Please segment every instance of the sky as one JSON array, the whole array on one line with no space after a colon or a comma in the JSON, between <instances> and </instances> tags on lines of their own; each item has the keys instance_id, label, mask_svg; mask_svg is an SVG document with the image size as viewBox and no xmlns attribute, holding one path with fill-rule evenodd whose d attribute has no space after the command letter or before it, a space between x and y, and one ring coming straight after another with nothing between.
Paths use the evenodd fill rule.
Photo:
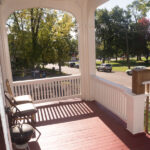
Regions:
<instances>
[{"instance_id":1,"label":"sky","mask_svg":"<svg viewBox=\"0 0 150 150\"><path fill-rule=\"evenodd\" d=\"M134 0L109 0L109 1L105 3L99 7L97 7L101 9L104 8L108 8L106 9L110 10L117 5L122 8L126 9L126 6L132 3Z\"/></svg>"},{"instance_id":2,"label":"sky","mask_svg":"<svg viewBox=\"0 0 150 150\"><path fill-rule=\"evenodd\" d=\"M117 4L120 8L127 9L125 8L135 0L108 0L108 2L106 2L102 5L97 8L102 9L104 9L105 8L110 11L110 10L116 6ZM147 18L150 18L150 11L147 15Z\"/></svg>"}]
</instances>

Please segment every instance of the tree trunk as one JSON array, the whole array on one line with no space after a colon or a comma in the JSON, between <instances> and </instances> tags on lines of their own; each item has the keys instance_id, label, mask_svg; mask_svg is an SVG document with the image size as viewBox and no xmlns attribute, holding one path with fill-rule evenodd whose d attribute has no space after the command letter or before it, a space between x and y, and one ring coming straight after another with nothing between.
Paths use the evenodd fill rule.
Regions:
<instances>
[{"instance_id":1,"label":"tree trunk","mask_svg":"<svg viewBox=\"0 0 150 150\"><path fill-rule=\"evenodd\" d=\"M127 53L126 57L127 55L127 61L128 69L130 69L130 64L129 53Z\"/></svg>"},{"instance_id":2,"label":"tree trunk","mask_svg":"<svg viewBox=\"0 0 150 150\"><path fill-rule=\"evenodd\" d=\"M103 63L105 63L105 57L103 57L102 62Z\"/></svg>"},{"instance_id":3,"label":"tree trunk","mask_svg":"<svg viewBox=\"0 0 150 150\"><path fill-rule=\"evenodd\" d=\"M45 69L45 66L43 62L42 67L42 69Z\"/></svg>"},{"instance_id":4,"label":"tree trunk","mask_svg":"<svg viewBox=\"0 0 150 150\"><path fill-rule=\"evenodd\" d=\"M36 65L38 58L37 60L38 56L38 51L37 47L38 43L38 34L41 20L42 14L42 10L44 9L37 9L36 18L33 16L35 16L33 7L31 10L30 8L31 20L31 26L32 40L32 55L31 53L32 59L32 64L34 64L33 68L34 66L35 68L35 63Z\"/></svg>"},{"instance_id":5,"label":"tree trunk","mask_svg":"<svg viewBox=\"0 0 150 150\"><path fill-rule=\"evenodd\" d=\"M59 67L59 72L61 75L61 63L58 63Z\"/></svg>"},{"instance_id":6,"label":"tree trunk","mask_svg":"<svg viewBox=\"0 0 150 150\"><path fill-rule=\"evenodd\" d=\"M146 61L148 64L148 61L149 55L146 55Z\"/></svg>"},{"instance_id":7,"label":"tree trunk","mask_svg":"<svg viewBox=\"0 0 150 150\"><path fill-rule=\"evenodd\" d=\"M137 57L137 62L139 58L138 59L138 54Z\"/></svg>"},{"instance_id":8,"label":"tree trunk","mask_svg":"<svg viewBox=\"0 0 150 150\"><path fill-rule=\"evenodd\" d=\"M16 12L13 13L15 19L14 20L16 23L18 31L22 31L20 29L20 27L18 19Z\"/></svg>"},{"instance_id":9,"label":"tree trunk","mask_svg":"<svg viewBox=\"0 0 150 150\"><path fill-rule=\"evenodd\" d=\"M116 63L118 61L118 57L116 55Z\"/></svg>"},{"instance_id":10,"label":"tree trunk","mask_svg":"<svg viewBox=\"0 0 150 150\"><path fill-rule=\"evenodd\" d=\"M142 59L141 60L141 55L137 55L137 61L141 61Z\"/></svg>"},{"instance_id":11,"label":"tree trunk","mask_svg":"<svg viewBox=\"0 0 150 150\"><path fill-rule=\"evenodd\" d=\"M146 53L146 62L148 63L149 54L149 50L147 49L145 49Z\"/></svg>"}]
</instances>

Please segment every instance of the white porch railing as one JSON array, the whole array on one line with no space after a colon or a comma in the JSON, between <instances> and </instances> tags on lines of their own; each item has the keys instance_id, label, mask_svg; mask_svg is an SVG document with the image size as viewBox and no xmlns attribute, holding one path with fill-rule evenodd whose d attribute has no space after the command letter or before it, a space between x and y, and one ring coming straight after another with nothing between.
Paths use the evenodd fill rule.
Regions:
<instances>
[{"instance_id":1,"label":"white porch railing","mask_svg":"<svg viewBox=\"0 0 150 150\"><path fill-rule=\"evenodd\" d=\"M14 95L17 96L21 95L30 94L34 100L35 101L46 101L63 99L67 98L80 97L81 93L80 76L81 75L74 75L72 76L67 76L51 78L37 79L33 80L19 81L13 82L12 85Z\"/></svg>"},{"instance_id":2,"label":"white porch railing","mask_svg":"<svg viewBox=\"0 0 150 150\"><path fill-rule=\"evenodd\" d=\"M149 126L150 124L149 122L150 118L149 120L150 107L149 103L150 99L150 81L144 81L143 84L145 88L146 101L145 104L145 129L146 133L149 133Z\"/></svg>"},{"instance_id":3,"label":"white porch railing","mask_svg":"<svg viewBox=\"0 0 150 150\"><path fill-rule=\"evenodd\" d=\"M126 122L127 118L126 117L127 97L126 91L130 89L120 86L119 85L106 80L99 77L95 77L93 78L94 83L93 84L95 91L94 97L95 99L96 100L105 107L112 112L122 119L122 120Z\"/></svg>"},{"instance_id":4,"label":"white porch railing","mask_svg":"<svg viewBox=\"0 0 150 150\"><path fill-rule=\"evenodd\" d=\"M145 88L145 92L146 96L150 96L150 81L144 81L143 84Z\"/></svg>"},{"instance_id":5,"label":"white porch railing","mask_svg":"<svg viewBox=\"0 0 150 150\"><path fill-rule=\"evenodd\" d=\"M91 85L90 89L91 93L91 99L93 99L115 114L127 124L127 129L133 134L139 133L144 131L144 109L145 95L136 95L132 93L131 89L126 88L122 86L111 82L96 76L91 76ZM81 82L80 75L76 75L74 76L70 76L51 78L39 79L35 80L21 81L14 82L12 83L13 91L15 96L26 94L30 94L33 98L35 102L44 101L58 100L62 99L78 97L81 97Z\"/></svg>"},{"instance_id":6,"label":"white porch railing","mask_svg":"<svg viewBox=\"0 0 150 150\"><path fill-rule=\"evenodd\" d=\"M101 78L97 76L92 76L91 84L91 88L92 92L91 93L92 98L96 100L98 103L102 105L110 111L112 112L125 122L127 125L127 129L133 134L144 132L144 109L145 95L134 95L136 94L132 93L132 90L122 86L106 80Z\"/></svg>"}]
</instances>

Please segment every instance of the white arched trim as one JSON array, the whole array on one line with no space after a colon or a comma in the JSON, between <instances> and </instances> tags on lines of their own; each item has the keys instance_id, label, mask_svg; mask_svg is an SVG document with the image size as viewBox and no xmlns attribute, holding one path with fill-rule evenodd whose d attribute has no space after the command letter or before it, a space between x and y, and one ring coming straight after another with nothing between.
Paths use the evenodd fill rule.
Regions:
<instances>
[{"instance_id":1,"label":"white arched trim","mask_svg":"<svg viewBox=\"0 0 150 150\"><path fill-rule=\"evenodd\" d=\"M7 1L9 2L5 4L2 8L3 15L5 22L6 22L8 18L14 11L23 9L32 8L47 8L60 10L65 11L70 13L76 18L77 22L79 22L81 14L80 15L81 9L78 4L72 1L67 0L65 1L55 1L57 0L45 1L44 2L41 0L37 1L37 0L32 1L28 0L29 1L25 0L17 1L19 0L14 0L12 1Z\"/></svg>"}]
</instances>

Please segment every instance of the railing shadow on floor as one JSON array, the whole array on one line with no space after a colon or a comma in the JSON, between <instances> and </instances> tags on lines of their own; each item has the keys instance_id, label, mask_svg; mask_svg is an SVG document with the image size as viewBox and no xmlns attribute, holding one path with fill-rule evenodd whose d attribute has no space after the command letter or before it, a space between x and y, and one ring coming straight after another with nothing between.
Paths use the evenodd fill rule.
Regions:
<instances>
[{"instance_id":1,"label":"railing shadow on floor","mask_svg":"<svg viewBox=\"0 0 150 150\"><path fill-rule=\"evenodd\" d=\"M89 102L83 101L80 101L76 102L61 102L63 103L49 105L37 107L38 111L36 115L36 126L42 126L50 124L54 124L59 123L71 121L82 119L96 116L95 112L92 110L89 104Z\"/></svg>"}]
</instances>

